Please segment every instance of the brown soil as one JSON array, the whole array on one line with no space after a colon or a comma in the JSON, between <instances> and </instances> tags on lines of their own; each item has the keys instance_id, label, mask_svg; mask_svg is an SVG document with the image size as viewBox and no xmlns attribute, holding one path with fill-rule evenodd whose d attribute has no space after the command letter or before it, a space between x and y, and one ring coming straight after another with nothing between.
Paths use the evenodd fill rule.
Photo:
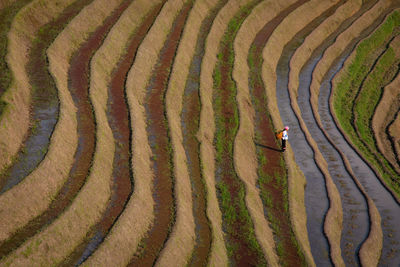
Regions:
<instances>
[{"instance_id":1,"label":"brown soil","mask_svg":"<svg viewBox=\"0 0 400 267\"><path fill-rule=\"evenodd\" d=\"M181 119L182 119L183 143L186 153L188 161L188 165L192 186L193 211L196 227L196 242L192 256L189 262L189 266L207 266L208 258L211 247L211 232L210 223L207 217L206 210L206 190L201 167L200 156L200 143L196 136L199 129L200 109L200 94L199 96L201 60L204 54L206 38L211 28L213 22L219 10L224 6L227 1L220 1L217 5L203 21L199 33L197 41L195 55L192 60L186 85L182 103L183 103Z\"/></svg>"},{"instance_id":2,"label":"brown soil","mask_svg":"<svg viewBox=\"0 0 400 267\"><path fill-rule=\"evenodd\" d=\"M132 173L130 167L130 153L131 143L130 138L131 134L130 127L130 118L125 96L125 80L128 72L133 63L136 55L137 49L149 30L161 8L164 3L159 3L146 17L132 37L123 60L120 61L112 76L109 91L108 108L107 108L109 124L113 132L113 136L115 141L115 147L113 167L113 181L111 198L101 220L92 230L92 236L97 234L96 239L100 236L100 240L104 239L125 208L128 199L132 193L133 183ZM82 248L94 251L102 241L95 242L92 244L85 242L79 246ZM126 9L130 1L126 1L116 12L120 15ZM84 260L91 255L80 255ZM75 252L82 253L83 249Z\"/></svg>"},{"instance_id":3,"label":"brown soil","mask_svg":"<svg viewBox=\"0 0 400 267\"><path fill-rule=\"evenodd\" d=\"M27 224L16 232L11 238L0 244L0 257L6 255L19 246L26 240L38 232L39 230L48 225L69 205L81 186L86 176L82 176L83 169L81 166L84 161L82 156L86 155L85 150L85 146L76 153L76 163L71 171L68 181L63 187L52 203L49 209L39 216L33 219ZM70 6L62 13L58 19L46 25L45 27L51 27L54 32L49 32L47 36L43 36L43 38L52 38L46 41L50 42L55 37L54 30L60 32L68 21L72 19L81 9L93 0L77 1ZM79 121L83 119L84 116L77 116ZM40 69L44 68L40 65L35 66ZM41 51L37 51L40 57L42 56ZM89 162L90 164L91 154L89 154ZM81 102L87 103L82 98ZM92 145L92 154L93 152L94 145Z\"/></svg>"},{"instance_id":4,"label":"brown soil","mask_svg":"<svg viewBox=\"0 0 400 267\"><path fill-rule=\"evenodd\" d=\"M284 161L275 136L275 130L269 115L264 108L268 105L264 86L261 75L262 61L262 51L271 35L274 30L288 14L308 0L300 0L283 11L272 20L266 24L263 28L257 35L253 42L249 57L253 59L253 66L250 65L250 90L255 111L255 123L256 137L255 142L258 144L257 153L268 160L265 164L259 161L258 173L265 175L271 179L267 182L263 181L259 181L262 194L268 194L272 200L273 206L271 207L265 204L267 212L274 220L279 221L279 233L275 233L275 239L277 243L281 243L284 251L280 258L280 262L286 266L294 266L300 264L305 265L304 258L299 251L294 236L291 225L289 210L285 208L289 201L287 195L287 186L286 181L282 183L281 179L286 179L287 175L286 171L286 167L280 164Z\"/></svg>"},{"instance_id":5,"label":"brown soil","mask_svg":"<svg viewBox=\"0 0 400 267\"><path fill-rule=\"evenodd\" d=\"M149 266L155 263L160 251L164 245L168 237L175 219L175 208L173 188L172 156L167 123L166 120L164 99L168 80L179 42L186 20L193 3L192 1L188 1L184 5L175 20L173 26L165 44L159 56L158 63L153 71L154 75L150 78L150 84L147 89L146 110L148 122L147 128L149 141L153 153L154 185L155 212L154 225L148 232L146 237L140 241L141 249L138 254L131 259L130 266Z\"/></svg>"}]
</instances>

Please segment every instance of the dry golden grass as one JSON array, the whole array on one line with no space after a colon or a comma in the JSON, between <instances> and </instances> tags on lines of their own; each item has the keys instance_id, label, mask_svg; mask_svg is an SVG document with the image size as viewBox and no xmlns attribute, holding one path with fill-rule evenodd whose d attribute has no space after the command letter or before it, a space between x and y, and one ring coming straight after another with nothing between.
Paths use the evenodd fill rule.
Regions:
<instances>
[{"instance_id":1,"label":"dry golden grass","mask_svg":"<svg viewBox=\"0 0 400 267\"><path fill-rule=\"evenodd\" d=\"M48 152L45 159L41 163L33 172L20 183L10 190L0 196L0 205L2 208L2 213L0 219L0 240L5 240L11 236L17 229L23 226L33 218L37 216L47 209L52 199L61 187L67 176L72 163L77 141L76 130L75 107L68 90L66 86L63 86L62 75L67 66L63 61L58 59L54 62L54 50L49 50L49 56L50 68L53 72L59 90L60 108L59 120L52 136ZM33 2L30 8L24 10L24 15L31 16L36 12L41 4L40 2ZM61 10L57 13L53 14L55 17ZM53 65L56 61L58 65ZM42 21L41 25L45 24Z\"/></svg>"},{"instance_id":2,"label":"dry golden grass","mask_svg":"<svg viewBox=\"0 0 400 267\"><path fill-rule=\"evenodd\" d=\"M398 161L399 159L400 161L400 111L389 129L389 132L394 141L395 147L395 153ZM399 97L398 95L397 97Z\"/></svg>"},{"instance_id":3,"label":"dry golden grass","mask_svg":"<svg viewBox=\"0 0 400 267\"><path fill-rule=\"evenodd\" d=\"M154 218L154 201L152 197L153 179L153 173L150 159L152 155L148 140L146 128L147 125L144 104L146 93L146 86L152 74L152 71L157 62L159 52L164 44L173 22L175 15L183 5L183 1L168 1L164 6L156 21L146 36L138 50L138 53L134 64L127 77L127 95L131 116L132 142L132 166L135 183L134 191L128 203L124 212L114 226L104 242L99 248L85 263L86 266L125 266L137 250L140 240L143 238L150 227ZM119 47L118 44L121 40L117 34L122 34L121 37L126 36L126 32L132 27L132 22L126 25L122 25L118 33L111 32L109 47L120 50L124 48L123 46ZM155 3L151 3L143 4L147 1L142 0L134 3L127 18L121 18L128 21L133 19L132 12L138 12L144 14L144 7L149 8ZM135 11L134 5L139 5L142 7L137 6Z\"/></svg>"},{"instance_id":4,"label":"dry golden grass","mask_svg":"<svg viewBox=\"0 0 400 267\"><path fill-rule=\"evenodd\" d=\"M145 207L149 194L151 197L151 191L141 190L137 190L128 202L126 208L107 236L105 240L88 260L83 264L87 266L126 266L134 253L140 238L135 232L145 231L151 222L150 216L146 216L147 213L151 213L151 210L138 212L140 208ZM116 65L123 55L130 37L135 31L142 21L144 17L154 6L159 4L161 1L151 2L144 0L139 0L130 5L110 32L107 37L99 53L99 57L107 57L110 66L112 67ZM143 182L141 177L146 177L147 172L143 170L139 172L135 169L135 165L141 165L138 163L134 164L132 161L132 168L134 169L135 189L141 189ZM135 118L132 121L132 129L139 127L145 127L144 124L140 125ZM110 71L113 69L107 69L107 77L110 77ZM130 82L128 82L128 89L130 86ZM130 77L128 81L133 81ZM144 225L139 224L142 221ZM137 143L132 149L138 145ZM108 52L113 50L113 53Z\"/></svg>"},{"instance_id":5,"label":"dry golden grass","mask_svg":"<svg viewBox=\"0 0 400 267\"><path fill-rule=\"evenodd\" d=\"M0 119L0 172L6 166L10 164L22 145L28 131L30 123L29 113L31 101L31 88L25 67L29 59L29 50L39 28L55 17L68 5L72 2L72 0L64 1L58 4L54 1L44 0L36 0L21 9L15 17L10 29L8 36L8 52L6 60L14 78L10 87L1 98L8 103Z\"/></svg>"},{"instance_id":6,"label":"dry golden grass","mask_svg":"<svg viewBox=\"0 0 400 267\"><path fill-rule=\"evenodd\" d=\"M200 118L200 126L198 138L201 143L200 149L200 153L207 190L208 194L207 199L207 213L210 220L213 232L213 239L211 248L209 266L220 266L227 265L228 261L222 228L222 220L215 188L215 151L213 145L215 127L213 105L213 70L216 63L219 45L227 25L234 15L246 1L235 0L231 0L222 8L214 21L207 40L205 53L202 64L200 82L201 111Z\"/></svg>"},{"instance_id":7,"label":"dry golden grass","mask_svg":"<svg viewBox=\"0 0 400 267\"><path fill-rule=\"evenodd\" d=\"M17 0L1 0L0 3L0 10L8 6L16 1Z\"/></svg>"},{"instance_id":8,"label":"dry golden grass","mask_svg":"<svg viewBox=\"0 0 400 267\"><path fill-rule=\"evenodd\" d=\"M96 131L97 142L96 151L91 172L86 183L70 207L52 224L44 230L26 242L24 244L1 261L0 264L10 264L30 266L35 265L48 265L60 263L65 257L71 253L74 249L85 237L90 227L99 220L109 198L110 193L112 166L114 151L114 143L111 130L107 122L105 111L107 100L107 80L103 77L108 77L108 73L104 70L104 66L108 66L108 61L97 52L91 63L91 77L90 96L93 103L97 124L97 133ZM112 11L119 3L117 0L112 2L105 0L97 0L90 5L83 9L79 16L74 19L69 26L76 25L76 30L69 33L74 36L78 33L87 32L93 31Z\"/></svg>"},{"instance_id":9,"label":"dry golden grass","mask_svg":"<svg viewBox=\"0 0 400 267\"><path fill-rule=\"evenodd\" d=\"M185 150L183 146L183 136L181 124L182 100L190 65L195 52L197 36L202 22L210 11L217 3L217 1L203 0L195 2L187 21L177 52L166 95L166 107L173 150L175 183L176 211L176 222L169 239L161 253L157 263L158 266L184 266L190 258L195 244L195 224L193 214L192 192Z\"/></svg>"},{"instance_id":10,"label":"dry golden grass","mask_svg":"<svg viewBox=\"0 0 400 267\"><path fill-rule=\"evenodd\" d=\"M237 98L240 119L240 123L234 146L234 157L235 167L239 177L245 183L246 189L246 204L253 221L256 236L262 248L268 262L272 266L278 266L279 259L276 254L275 242L273 236L268 220L265 218L263 204L260 198L260 194L259 190L256 186L258 181L256 150L254 142L254 110L250 96L248 84L249 72L247 61L248 52L252 42L257 34L263 27L266 23L295 1L294 0L281 3L274 1L266 1L259 4L244 22L241 27L234 42L235 58L233 73L233 78L236 82L237 90ZM307 232L306 227L302 230ZM307 250L310 251L309 244ZM308 245L308 237L306 242Z\"/></svg>"},{"instance_id":11,"label":"dry golden grass","mask_svg":"<svg viewBox=\"0 0 400 267\"><path fill-rule=\"evenodd\" d=\"M281 119L276 116L279 112L276 101L276 74L275 70L280 56L284 47L297 32L315 17L323 12L336 2L331 1L310 1L296 10L285 19L276 29L263 51L264 63L263 79L266 86L268 99L271 99L269 107L274 123L278 127L283 127ZM324 227L331 247L331 254L335 264L341 266L345 265L340 252L340 241L343 217L340 198L337 190L328 172L326 163L319 151L315 142L311 137L306 128L304 122L300 119L300 124L305 133L307 138L315 152L315 161L323 171L326 179L326 184L330 201L330 208L327 213ZM289 196L294 195L290 200L290 209L293 213L293 209L300 208L304 210L304 177L299 175L296 178L289 176L289 191ZM294 157L291 149L289 145L289 154L285 155L285 158L288 163L289 169L289 175L293 175L300 172L298 168L291 159ZM306 218L303 214L303 220L299 219L297 222L293 222L297 236L306 234L299 231L305 227ZM294 111L299 115L299 111L298 107L294 106ZM300 200L301 206L293 200ZM298 237L299 241L303 239ZM302 223L301 227L298 223Z\"/></svg>"}]
</instances>

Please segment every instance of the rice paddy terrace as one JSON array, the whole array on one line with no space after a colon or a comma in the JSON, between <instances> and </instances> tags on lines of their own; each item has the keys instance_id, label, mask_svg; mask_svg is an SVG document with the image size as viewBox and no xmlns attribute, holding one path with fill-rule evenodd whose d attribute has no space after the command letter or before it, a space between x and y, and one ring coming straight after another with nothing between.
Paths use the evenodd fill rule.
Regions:
<instances>
[{"instance_id":1,"label":"rice paddy terrace","mask_svg":"<svg viewBox=\"0 0 400 267\"><path fill-rule=\"evenodd\" d=\"M400 266L400 0L22 0L0 0L0 266L368 266ZM290 126L288 148L284 152L276 135L285 125Z\"/></svg>"}]
</instances>

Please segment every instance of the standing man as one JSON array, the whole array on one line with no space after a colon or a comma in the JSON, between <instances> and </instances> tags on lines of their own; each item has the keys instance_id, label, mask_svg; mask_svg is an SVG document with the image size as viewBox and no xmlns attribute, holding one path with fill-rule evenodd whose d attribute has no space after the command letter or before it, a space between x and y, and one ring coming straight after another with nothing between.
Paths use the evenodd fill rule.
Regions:
<instances>
[{"instance_id":1,"label":"standing man","mask_svg":"<svg viewBox=\"0 0 400 267\"><path fill-rule=\"evenodd\" d=\"M287 126L285 126L282 132L282 151L285 151L286 149L286 143L288 139L288 133L289 127Z\"/></svg>"}]
</instances>

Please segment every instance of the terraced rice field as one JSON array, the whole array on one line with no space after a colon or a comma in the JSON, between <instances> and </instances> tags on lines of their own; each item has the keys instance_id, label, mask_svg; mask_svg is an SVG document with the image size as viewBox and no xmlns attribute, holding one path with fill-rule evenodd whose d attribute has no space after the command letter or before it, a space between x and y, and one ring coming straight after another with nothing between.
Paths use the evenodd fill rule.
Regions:
<instances>
[{"instance_id":1,"label":"terraced rice field","mask_svg":"<svg viewBox=\"0 0 400 267\"><path fill-rule=\"evenodd\" d=\"M0 266L345 266L400 266L400 61L400 0L31 0L0 0ZM285 152L275 135L286 126L290 126L288 147Z\"/></svg>"}]
</instances>

